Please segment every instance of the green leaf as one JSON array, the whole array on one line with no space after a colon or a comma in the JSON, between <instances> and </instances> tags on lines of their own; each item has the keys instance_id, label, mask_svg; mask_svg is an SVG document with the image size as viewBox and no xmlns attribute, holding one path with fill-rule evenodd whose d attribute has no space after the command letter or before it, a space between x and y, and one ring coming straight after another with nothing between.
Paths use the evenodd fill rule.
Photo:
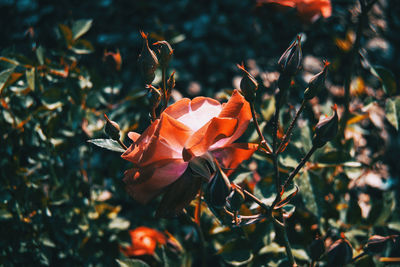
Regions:
<instances>
[{"instance_id":1,"label":"green leaf","mask_svg":"<svg viewBox=\"0 0 400 267\"><path fill-rule=\"evenodd\" d=\"M25 73L27 81L28 86L32 91L35 90L35 68L30 68L32 69L27 69Z\"/></svg>"},{"instance_id":2,"label":"green leaf","mask_svg":"<svg viewBox=\"0 0 400 267\"><path fill-rule=\"evenodd\" d=\"M371 73L375 76L381 81L383 90L384 90L386 94L392 95L396 93L397 87L395 78L393 74L390 70L385 68L381 66L371 66Z\"/></svg>"},{"instance_id":3,"label":"green leaf","mask_svg":"<svg viewBox=\"0 0 400 267\"><path fill-rule=\"evenodd\" d=\"M226 243L226 244L216 253L221 255L225 262L226 262L231 265L235 266L239 266L251 262L253 258L253 254L249 248L249 246L246 246L246 240L242 239L238 240L232 240Z\"/></svg>"},{"instance_id":4,"label":"green leaf","mask_svg":"<svg viewBox=\"0 0 400 267\"><path fill-rule=\"evenodd\" d=\"M136 259L128 259L122 260L116 259L117 262L120 267L151 267L148 264L143 261Z\"/></svg>"},{"instance_id":5,"label":"green leaf","mask_svg":"<svg viewBox=\"0 0 400 267\"><path fill-rule=\"evenodd\" d=\"M386 104L385 110L386 118L395 129L398 130L399 127L398 122L398 117L397 112L398 114L396 103L395 101L391 99L387 99Z\"/></svg>"},{"instance_id":6,"label":"green leaf","mask_svg":"<svg viewBox=\"0 0 400 267\"><path fill-rule=\"evenodd\" d=\"M125 150L121 148L121 147L118 143L118 142L111 139L90 139L92 140L88 140L88 142L100 147L103 148L113 151L122 153L126 151Z\"/></svg>"},{"instance_id":7,"label":"green leaf","mask_svg":"<svg viewBox=\"0 0 400 267\"><path fill-rule=\"evenodd\" d=\"M307 209L317 217L319 217L319 212L314 192L314 190L311 183L310 177L308 171L304 171L299 179L297 179L297 184L298 182L300 189L301 187L300 193L305 206L307 207Z\"/></svg>"},{"instance_id":8,"label":"green leaf","mask_svg":"<svg viewBox=\"0 0 400 267\"><path fill-rule=\"evenodd\" d=\"M72 26L72 34L73 40L76 40L83 35L91 28L93 20L91 19L82 19L74 22Z\"/></svg>"},{"instance_id":9,"label":"green leaf","mask_svg":"<svg viewBox=\"0 0 400 267\"><path fill-rule=\"evenodd\" d=\"M14 66L13 68L10 68L5 70L1 72L0 73L0 94L1 94L3 89L4 89L7 82L9 78L13 72L15 68Z\"/></svg>"},{"instance_id":10,"label":"green leaf","mask_svg":"<svg viewBox=\"0 0 400 267\"><path fill-rule=\"evenodd\" d=\"M36 51L36 56L40 65L44 65L44 48L41 46L40 46L36 49L35 53Z\"/></svg>"},{"instance_id":11,"label":"green leaf","mask_svg":"<svg viewBox=\"0 0 400 267\"><path fill-rule=\"evenodd\" d=\"M320 155L316 161L320 163L331 164L335 164L344 163L350 160L351 158L350 154L344 151L328 151Z\"/></svg>"},{"instance_id":12,"label":"green leaf","mask_svg":"<svg viewBox=\"0 0 400 267\"><path fill-rule=\"evenodd\" d=\"M94 47L93 46L90 42L86 40L80 39L75 42L71 48L71 50L75 52L77 54L89 54L93 52L94 51Z\"/></svg>"}]
</instances>

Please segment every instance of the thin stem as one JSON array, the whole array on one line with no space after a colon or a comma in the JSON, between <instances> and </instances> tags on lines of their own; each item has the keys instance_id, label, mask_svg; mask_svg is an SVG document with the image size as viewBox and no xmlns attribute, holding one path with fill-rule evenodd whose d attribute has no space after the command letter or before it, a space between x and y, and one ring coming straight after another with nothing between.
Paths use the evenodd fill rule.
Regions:
<instances>
[{"instance_id":1,"label":"thin stem","mask_svg":"<svg viewBox=\"0 0 400 267\"><path fill-rule=\"evenodd\" d=\"M255 109L254 102L249 102L252 115L254 125L259 136L260 141L262 146L270 153L272 152L270 147L266 141L262 133L258 123L256 114Z\"/></svg>"},{"instance_id":2,"label":"thin stem","mask_svg":"<svg viewBox=\"0 0 400 267\"><path fill-rule=\"evenodd\" d=\"M126 150L128 149L126 145L120 140L117 141L122 148Z\"/></svg>"},{"instance_id":3,"label":"thin stem","mask_svg":"<svg viewBox=\"0 0 400 267\"><path fill-rule=\"evenodd\" d=\"M294 126L296 122L304 108L307 100L303 99L302 103L299 109L296 113L296 114L289 127L287 130L286 134L284 135L283 139L280 144L277 150L277 153L281 153L280 152L288 141L291 135L291 133L294 128Z\"/></svg>"},{"instance_id":4,"label":"thin stem","mask_svg":"<svg viewBox=\"0 0 400 267\"><path fill-rule=\"evenodd\" d=\"M360 46L362 35L362 31L364 27L368 20L367 16L368 12L377 1L378 0L372 0L367 6L363 0L359 0L361 7L361 14L360 12L356 33L356 38L353 46L349 56L349 61L348 65L349 67L345 77L344 84L344 99L345 103L344 112L341 121L340 133L342 137L343 136L347 122L349 118L350 112L349 108L350 102L350 91L351 79L353 74L355 62L357 57Z\"/></svg>"},{"instance_id":5,"label":"thin stem","mask_svg":"<svg viewBox=\"0 0 400 267\"><path fill-rule=\"evenodd\" d=\"M314 152L316 151L317 147L315 146L313 146L310 150L297 166L290 174L286 180L282 187L282 190L285 191L294 178L305 164L309 159ZM279 191L272 205L271 204L271 209L272 211L275 206L280 200L280 196Z\"/></svg>"},{"instance_id":6,"label":"thin stem","mask_svg":"<svg viewBox=\"0 0 400 267\"><path fill-rule=\"evenodd\" d=\"M183 213L182 213L185 218L194 228L199 238L199 242L201 254L201 262L202 262L201 266L204 267L206 266L206 260L207 258L205 246L205 239L201 228L193 219L187 212L186 209L183 209Z\"/></svg>"},{"instance_id":7,"label":"thin stem","mask_svg":"<svg viewBox=\"0 0 400 267\"><path fill-rule=\"evenodd\" d=\"M281 187L281 183L279 175L279 165L278 161L277 144L277 135L279 119L279 114L280 108L278 104L276 104L276 108L274 117L273 128L273 144L272 149L273 151L272 156L274 172L275 184L277 195L278 196L280 195Z\"/></svg>"},{"instance_id":8,"label":"thin stem","mask_svg":"<svg viewBox=\"0 0 400 267\"><path fill-rule=\"evenodd\" d=\"M270 208L259 199L255 196L246 190L241 188L239 185L235 184L233 185L238 188L240 190L248 197L258 204L259 206L263 208L268 212L270 211Z\"/></svg>"},{"instance_id":9,"label":"thin stem","mask_svg":"<svg viewBox=\"0 0 400 267\"><path fill-rule=\"evenodd\" d=\"M168 104L167 90L166 85L166 67L162 67L162 76L163 88L162 86L163 93L164 105L163 110L165 110L167 108Z\"/></svg>"},{"instance_id":10,"label":"thin stem","mask_svg":"<svg viewBox=\"0 0 400 267\"><path fill-rule=\"evenodd\" d=\"M281 237L282 237L286 252L289 262L290 266L297 266L297 265L294 258L291 247L290 242L289 242L286 230L286 227L281 227L280 224L277 228L277 235ZM279 216L282 218L282 215ZM276 221L275 224L277 223Z\"/></svg>"}]
</instances>

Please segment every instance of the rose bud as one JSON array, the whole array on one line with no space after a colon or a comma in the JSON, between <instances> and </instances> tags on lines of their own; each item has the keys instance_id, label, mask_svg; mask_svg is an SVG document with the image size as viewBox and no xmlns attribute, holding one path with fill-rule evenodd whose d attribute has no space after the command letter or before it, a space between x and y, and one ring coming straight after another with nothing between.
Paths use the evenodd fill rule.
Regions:
<instances>
[{"instance_id":1,"label":"rose bud","mask_svg":"<svg viewBox=\"0 0 400 267\"><path fill-rule=\"evenodd\" d=\"M224 207L226 203L226 199L230 192L231 188L230 182L228 178L224 172L220 171L218 171L216 175L214 177L209 183L207 187L208 193L208 199L211 206L216 208L220 208Z\"/></svg>"},{"instance_id":2,"label":"rose bud","mask_svg":"<svg viewBox=\"0 0 400 267\"><path fill-rule=\"evenodd\" d=\"M139 68L144 80L145 85L146 84L151 84L153 81L155 77L155 72L157 67L159 63L155 53L149 47L148 41L148 37L145 33L141 31L140 33L144 40L143 47L138 59Z\"/></svg>"},{"instance_id":3,"label":"rose bud","mask_svg":"<svg viewBox=\"0 0 400 267\"><path fill-rule=\"evenodd\" d=\"M377 235L372 235L368 240L365 246L364 247L364 252L370 255L374 255L383 253L385 250L387 246L388 241L394 241L395 236L389 236L385 237Z\"/></svg>"},{"instance_id":4,"label":"rose bud","mask_svg":"<svg viewBox=\"0 0 400 267\"><path fill-rule=\"evenodd\" d=\"M329 249L327 253L327 258L328 266L336 267L338 266L342 266L346 264L352 260L353 255L352 246L346 239L342 238L332 244Z\"/></svg>"},{"instance_id":5,"label":"rose bud","mask_svg":"<svg viewBox=\"0 0 400 267\"><path fill-rule=\"evenodd\" d=\"M105 120L106 118L106 123L105 128L104 130L106 134L110 137L110 139L117 141L120 139L120 128L118 124L116 122L109 120L108 116L105 114L104 113Z\"/></svg>"},{"instance_id":6,"label":"rose bud","mask_svg":"<svg viewBox=\"0 0 400 267\"><path fill-rule=\"evenodd\" d=\"M168 42L164 40L165 41L159 41L154 43L153 45L157 45L159 46L158 50L160 59L159 60L160 65L162 68L166 68L168 65L170 60L171 60L173 52L173 50Z\"/></svg>"},{"instance_id":7,"label":"rose bud","mask_svg":"<svg viewBox=\"0 0 400 267\"><path fill-rule=\"evenodd\" d=\"M323 254L325 251L325 247L323 239L321 237L317 236L312 242L309 247L310 255L310 256L313 261L317 261Z\"/></svg>"},{"instance_id":8,"label":"rose bud","mask_svg":"<svg viewBox=\"0 0 400 267\"><path fill-rule=\"evenodd\" d=\"M206 153L201 156L197 157L196 157L190 160L188 167L189 167L192 173L192 175L200 178L204 178L207 182L215 175L216 171L216 167L214 161L214 159L210 153Z\"/></svg>"},{"instance_id":9,"label":"rose bud","mask_svg":"<svg viewBox=\"0 0 400 267\"><path fill-rule=\"evenodd\" d=\"M281 71L280 69L281 74L285 74L289 76L294 76L301 67L302 56L301 45L301 37L299 34L296 39L282 55L278 62L279 67L280 65Z\"/></svg>"},{"instance_id":10,"label":"rose bud","mask_svg":"<svg viewBox=\"0 0 400 267\"><path fill-rule=\"evenodd\" d=\"M243 95L248 102L250 102L254 101L256 92L258 88L258 83L254 77L245 69L243 64L241 65L237 64L237 67L241 70L243 75L242 79L240 83L240 88Z\"/></svg>"},{"instance_id":11,"label":"rose bud","mask_svg":"<svg viewBox=\"0 0 400 267\"><path fill-rule=\"evenodd\" d=\"M338 130L338 121L337 108L336 103L332 108L334 112L332 116L321 119L318 123L315 128L315 133L312 141L314 146L318 147L319 148L323 146L329 141L333 139L337 134Z\"/></svg>"},{"instance_id":12,"label":"rose bud","mask_svg":"<svg viewBox=\"0 0 400 267\"><path fill-rule=\"evenodd\" d=\"M304 99L309 100L316 96L319 92L324 87L325 81L327 74L327 70L330 63L327 61L325 61L324 67L322 71L312 77L307 88L304 93Z\"/></svg>"},{"instance_id":13,"label":"rose bud","mask_svg":"<svg viewBox=\"0 0 400 267\"><path fill-rule=\"evenodd\" d=\"M239 211L241 206L245 200L245 197L242 191L235 187L229 195L227 199L227 203L229 207L232 211Z\"/></svg>"}]
</instances>

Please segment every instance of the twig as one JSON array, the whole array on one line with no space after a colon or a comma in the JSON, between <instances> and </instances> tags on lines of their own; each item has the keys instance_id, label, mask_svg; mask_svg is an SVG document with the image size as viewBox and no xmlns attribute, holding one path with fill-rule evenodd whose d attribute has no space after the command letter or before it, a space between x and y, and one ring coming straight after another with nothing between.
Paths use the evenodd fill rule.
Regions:
<instances>
[{"instance_id":1,"label":"twig","mask_svg":"<svg viewBox=\"0 0 400 267\"><path fill-rule=\"evenodd\" d=\"M277 150L277 153L281 153L280 152L283 147L288 141L290 137L292 131L296 122L304 108L307 100L303 99L302 103L299 109L296 113L296 114L289 127L287 130L286 134L284 135L283 139L280 144Z\"/></svg>"},{"instance_id":2,"label":"twig","mask_svg":"<svg viewBox=\"0 0 400 267\"><path fill-rule=\"evenodd\" d=\"M254 125L259 136L260 142L263 147L268 151L266 152L272 153L270 146L269 146L264 137L262 133L258 123L256 114L255 109L254 102L249 102L252 115Z\"/></svg>"},{"instance_id":3,"label":"twig","mask_svg":"<svg viewBox=\"0 0 400 267\"><path fill-rule=\"evenodd\" d=\"M163 92L164 106L162 110L162 111L166 109L168 105L167 89L166 86L166 67L163 67L162 70L162 75L163 89L162 87Z\"/></svg>"},{"instance_id":4,"label":"twig","mask_svg":"<svg viewBox=\"0 0 400 267\"><path fill-rule=\"evenodd\" d=\"M286 190L289 185L293 180L294 178L298 173L304 165L309 159L314 152L316 151L317 147L315 146L313 146L310 150L297 166L290 174L283 185L282 188L283 191ZM273 209L278 202L280 201L280 196L279 191L272 205L271 206L271 210L273 210Z\"/></svg>"}]
</instances>

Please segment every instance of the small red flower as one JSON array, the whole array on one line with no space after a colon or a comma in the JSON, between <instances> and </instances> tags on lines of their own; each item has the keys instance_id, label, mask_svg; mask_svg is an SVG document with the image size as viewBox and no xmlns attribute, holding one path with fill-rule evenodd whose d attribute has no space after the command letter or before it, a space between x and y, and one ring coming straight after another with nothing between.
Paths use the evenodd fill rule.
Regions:
<instances>
[{"instance_id":1,"label":"small red flower","mask_svg":"<svg viewBox=\"0 0 400 267\"><path fill-rule=\"evenodd\" d=\"M131 239L132 244L128 247L122 247L121 250L125 255L129 257L136 256L149 255L153 255L158 244L159 245L165 245L167 241L167 237L162 233L154 229L143 226L141 226L133 230L130 230L129 232Z\"/></svg>"}]
</instances>

